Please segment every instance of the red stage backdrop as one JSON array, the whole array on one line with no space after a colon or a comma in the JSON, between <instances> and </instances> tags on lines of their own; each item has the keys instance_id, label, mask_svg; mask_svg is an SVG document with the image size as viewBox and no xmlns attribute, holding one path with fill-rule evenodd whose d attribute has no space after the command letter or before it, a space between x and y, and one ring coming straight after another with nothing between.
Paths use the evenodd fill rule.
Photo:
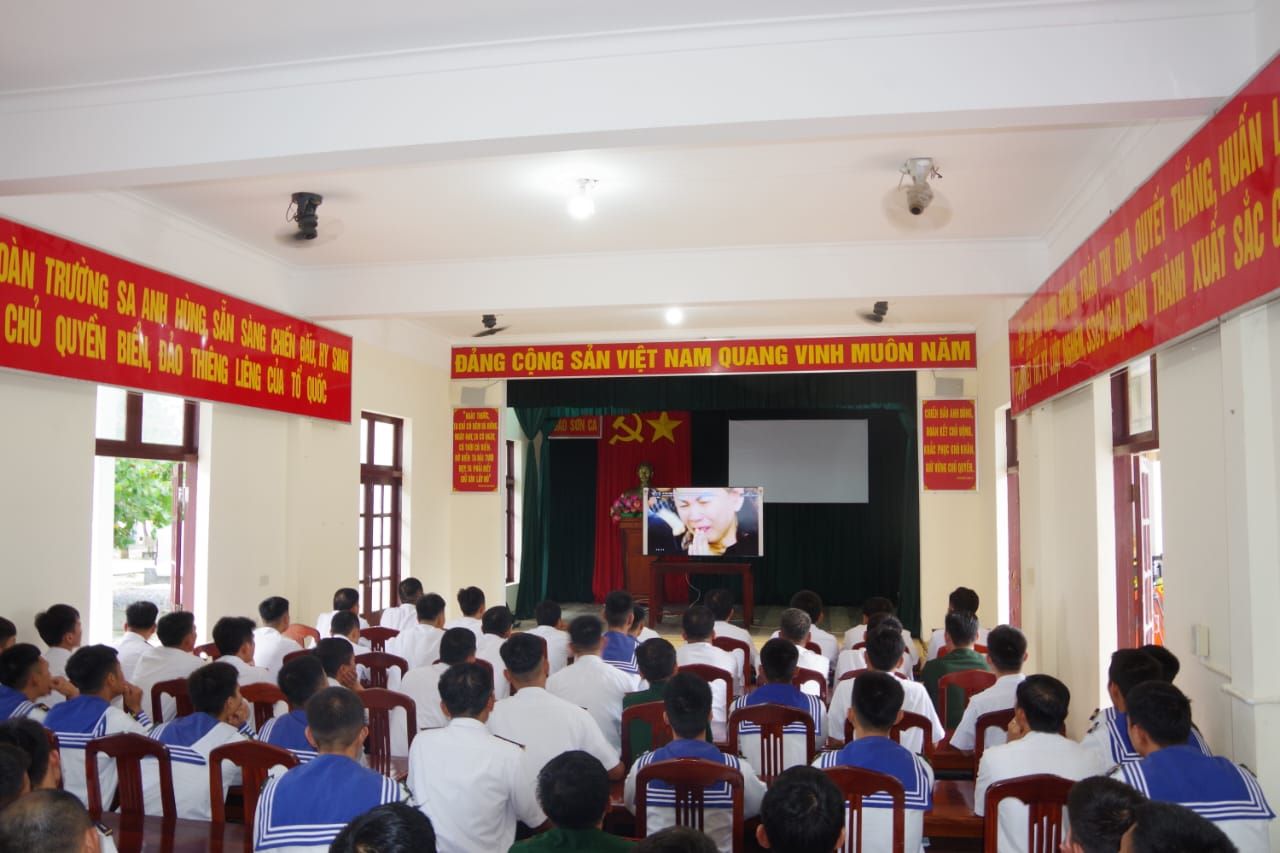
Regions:
<instances>
[{"instance_id":1,"label":"red stage backdrop","mask_svg":"<svg viewBox=\"0 0 1280 853\"><path fill-rule=\"evenodd\" d=\"M594 596L598 602L622 584L621 545L616 526L610 518L610 506L619 495L638 485L637 468L643 462L651 463L654 471L652 486L675 486L688 484L691 473L691 425L688 411L662 411L604 417L604 433L598 444L597 497L595 552ZM687 602L687 586L683 578L665 577L664 600L673 603Z\"/></svg>"}]
</instances>

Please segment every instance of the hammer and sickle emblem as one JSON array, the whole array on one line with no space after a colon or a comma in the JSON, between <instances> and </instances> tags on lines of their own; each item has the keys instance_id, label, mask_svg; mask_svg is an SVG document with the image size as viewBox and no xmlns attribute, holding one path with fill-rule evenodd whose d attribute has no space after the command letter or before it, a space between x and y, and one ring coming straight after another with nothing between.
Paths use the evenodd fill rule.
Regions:
<instances>
[{"instance_id":1,"label":"hammer and sickle emblem","mask_svg":"<svg viewBox=\"0 0 1280 853\"><path fill-rule=\"evenodd\" d=\"M634 420L634 427L628 427L627 416L619 416L615 417L612 424L615 434L611 436L609 441L610 445L620 442L624 443L643 442L643 423L639 413L635 413L631 416ZM618 433L624 433L624 436Z\"/></svg>"}]
</instances>

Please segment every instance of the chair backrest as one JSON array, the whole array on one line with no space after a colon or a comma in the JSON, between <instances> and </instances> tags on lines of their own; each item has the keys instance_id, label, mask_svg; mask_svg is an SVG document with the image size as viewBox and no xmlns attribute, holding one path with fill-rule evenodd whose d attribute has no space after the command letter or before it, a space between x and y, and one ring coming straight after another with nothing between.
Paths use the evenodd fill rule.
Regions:
<instances>
[{"instance_id":1,"label":"chair backrest","mask_svg":"<svg viewBox=\"0 0 1280 853\"><path fill-rule=\"evenodd\" d=\"M313 647L321 638L321 634L316 628L300 623L293 623L282 634L297 643L305 649L307 646L307 640L310 640Z\"/></svg>"},{"instance_id":2,"label":"chair backrest","mask_svg":"<svg viewBox=\"0 0 1280 853\"><path fill-rule=\"evenodd\" d=\"M195 655L211 662L217 659L220 653L215 642L208 643L196 646L193 652Z\"/></svg>"},{"instance_id":3,"label":"chair backrest","mask_svg":"<svg viewBox=\"0 0 1280 853\"><path fill-rule=\"evenodd\" d=\"M362 639L367 639L373 652L384 652L386 641L399 635L399 631L393 628L377 626L373 626L361 630L360 635Z\"/></svg>"},{"instance_id":4,"label":"chair backrest","mask_svg":"<svg viewBox=\"0 0 1280 853\"><path fill-rule=\"evenodd\" d=\"M980 761L985 749L986 733L989 728L998 728L1002 730L1006 729L1014 717L1014 708L990 712L979 716L975 725L975 740L974 757L975 765Z\"/></svg>"},{"instance_id":5,"label":"chair backrest","mask_svg":"<svg viewBox=\"0 0 1280 853\"><path fill-rule=\"evenodd\" d=\"M211 751L208 760L210 783L211 818L213 823L222 823L226 822L222 769L222 761L230 761L240 768L242 777L243 823L248 828L254 827L254 816L261 789L273 767L282 766L288 769L296 766L299 762L294 754L285 749L257 741L245 740L222 745Z\"/></svg>"},{"instance_id":6,"label":"chair backrest","mask_svg":"<svg viewBox=\"0 0 1280 853\"><path fill-rule=\"evenodd\" d=\"M282 664L287 663L305 656L314 654L314 651L310 649L305 649L287 653L282 660Z\"/></svg>"},{"instance_id":7,"label":"chair backrest","mask_svg":"<svg viewBox=\"0 0 1280 853\"><path fill-rule=\"evenodd\" d=\"M726 716L735 697L732 674L724 669L707 664L688 664L676 668L681 672L686 672L696 675L709 683L716 681L722 681L725 685Z\"/></svg>"},{"instance_id":8,"label":"chair backrest","mask_svg":"<svg viewBox=\"0 0 1280 853\"><path fill-rule=\"evenodd\" d=\"M275 684L260 682L241 686L240 691L243 698L252 706L255 724L255 730L261 730L262 726L275 715L275 705L280 702L288 703L285 695Z\"/></svg>"},{"instance_id":9,"label":"chair backrest","mask_svg":"<svg viewBox=\"0 0 1280 853\"><path fill-rule=\"evenodd\" d=\"M919 729L923 737L922 755L928 761L932 761L934 753L933 730L932 724L929 719L922 715L911 712L903 712L902 719L891 728L890 737L896 742L900 742L902 732L912 729Z\"/></svg>"},{"instance_id":10,"label":"chair backrest","mask_svg":"<svg viewBox=\"0 0 1280 853\"><path fill-rule=\"evenodd\" d=\"M939 716L945 727L949 718L948 695L953 687L963 692L962 710L973 696L992 686L998 678L995 674L986 670L974 669L945 674L939 679L937 688Z\"/></svg>"},{"instance_id":11,"label":"chair backrest","mask_svg":"<svg viewBox=\"0 0 1280 853\"><path fill-rule=\"evenodd\" d=\"M860 642L854 643L851 647L851 649L856 650L862 650L866 648L866 642L861 640Z\"/></svg>"},{"instance_id":12,"label":"chair backrest","mask_svg":"<svg viewBox=\"0 0 1280 853\"><path fill-rule=\"evenodd\" d=\"M1004 799L1012 797L1028 805L1027 853L1053 853L1058 850L1063 838L1063 814L1073 781L1049 774L1035 774L992 783L986 790L984 812L984 852L997 853L999 838L999 804Z\"/></svg>"},{"instance_id":13,"label":"chair backrest","mask_svg":"<svg viewBox=\"0 0 1280 853\"><path fill-rule=\"evenodd\" d=\"M732 654L739 654L743 661L744 688L748 685L756 684L756 673L751 664L752 658L750 644L741 639L725 636L717 636L711 641L714 646Z\"/></svg>"},{"instance_id":14,"label":"chair backrest","mask_svg":"<svg viewBox=\"0 0 1280 853\"><path fill-rule=\"evenodd\" d=\"M824 653L821 646L815 642L811 641L807 641L805 645L806 649L816 654L823 655Z\"/></svg>"},{"instance_id":15,"label":"chair backrest","mask_svg":"<svg viewBox=\"0 0 1280 853\"><path fill-rule=\"evenodd\" d=\"M974 651L980 654L984 655L988 653L988 648L986 645L974 643L976 644L973 647Z\"/></svg>"},{"instance_id":16,"label":"chair backrest","mask_svg":"<svg viewBox=\"0 0 1280 853\"><path fill-rule=\"evenodd\" d=\"M56 734L56 733L49 729L42 727L46 737L49 747L51 751L60 751L60 743Z\"/></svg>"},{"instance_id":17,"label":"chair backrest","mask_svg":"<svg viewBox=\"0 0 1280 853\"><path fill-rule=\"evenodd\" d=\"M98 769L98 756L102 755L115 760L118 779L118 795L121 815L143 816L145 812L141 764L143 759L152 758L158 762L163 816L172 820L177 817L171 763L167 749L160 742L136 733L122 733L89 740L85 748L86 783L89 812L95 821L100 819L104 808Z\"/></svg>"},{"instance_id":18,"label":"chair backrest","mask_svg":"<svg viewBox=\"0 0 1280 853\"><path fill-rule=\"evenodd\" d=\"M375 651L356 656L355 660L358 665L362 665L369 669L370 677L370 687L387 689L388 683L388 671L394 667L399 669L402 677L406 674L409 668L408 663L404 658L384 652Z\"/></svg>"},{"instance_id":19,"label":"chair backrest","mask_svg":"<svg viewBox=\"0 0 1280 853\"><path fill-rule=\"evenodd\" d=\"M673 732L664 717L665 705L662 700L633 704L623 709L621 721L621 757L625 767L629 768L636 757L632 742L632 725L646 725L649 730L649 742L651 751L668 744L673 738Z\"/></svg>"},{"instance_id":20,"label":"chair backrest","mask_svg":"<svg viewBox=\"0 0 1280 853\"><path fill-rule=\"evenodd\" d=\"M189 715L195 711L189 696L186 678L178 678L155 683L151 688L152 722L157 725L163 721L162 712L162 695L168 695L174 697L177 707L176 716L181 717Z\"/></svg>"},{"instance_id":21,"label":"chair backrest","mask_svg":"<svg viewBox=\"0 0 1280 853\"><path fill-rule=\"evenodd\" d=\"M820 697L824 705L828 703L828 685L827 678L823 675L815 671L797 667L791 683L799 689L803 689L804 684L811 682L819 685L820 691Z\"/></svg>"},{"instance_id":22,"label":"chair backrest","mask_svg":"<svg viewBox=\"0 0 1280 853\"><path fill-rule=\"evenodd\" d=\"M887 795L892 801L892 853L904 853L905 837L905 795L903 786L899 780L889 775L861 768L838 766L824 769L824 773L839 787L847 802L844 846L840 849L846 853L874 853L870 839L864 843L863 829L864 797ZM885 848L875 848L875 853Z\"/></svg>"},{"instance_id":23,"label":"chair backrest","mask_svg":"<svg viewBox=\"0 0 1280 853\"><path fill-rule=\"evenodd\" d=\"M706 788L723 783L729 784L732 800L732 849L740 852L743 848L743 780L740 771L722 763L699 759L676 759L649 763L637 772L635 793L636 835L642 838L647 835L647 795L649 781L662 781L674 789L675 825L693 827L701 832L704 828L704 801Z\"/></svg>"},{"instance_id":24,"label":"chair backrest","mask_svg":"<svg viewBox=\"0 0 1280 853\"><path fill-rule=\"evenodd\" d=\"M869 671L866 667L848 671L841 675L838 681L842 681L854 679L856 677Z\"/></svg>"},{"instance_id":25,"label":"chair backrest","mask_svg":"<svg viewBox=\"0 0 1280 853\"><path fill-rule=\"evenodd\" d=\"M391 711L396 708L405 709L406 747L410 747L417 732L416 702L407 695L382 688L368 688L359 694L368 715L369 736L366 743L370 768L384 775L392 775L391 748L392 736L391 725Z\"/></svg>"},{"instance_id":26,"label":"chair backrest","mask_svg":"<svg viewBox=\"0 0 1280 853\"><path fill-rule=\"evenodd\" d=\"M793 707L767 703L739 708L731 713L728 720L728 754L739 755L740 723L750 723L759 727L760 745L759 765L753 765L759 777L766 785L770 785L786 768L784 754L784 728L789 725L802 724L805 729L805 764L810 763L816 753L814 720L807 712Z\"/></svg>"}]
</instances>

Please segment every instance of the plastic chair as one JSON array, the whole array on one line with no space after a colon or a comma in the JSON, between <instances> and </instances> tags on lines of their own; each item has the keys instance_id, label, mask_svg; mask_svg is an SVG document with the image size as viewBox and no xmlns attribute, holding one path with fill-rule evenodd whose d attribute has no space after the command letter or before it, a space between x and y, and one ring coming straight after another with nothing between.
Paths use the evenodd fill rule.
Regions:
<instances>
[{"instance_id":1,"label":"plastic chair","mask_svg":"<svg viewBox=\"0 0 1280 853\"><path fill-rule=\"evenodd\" d=\"M990 728L998 728L1002 730L1006 729L1014 717L1014 709L1008 709L990 712L979 716L975 725L975 742L974 755L975 767L980 760L985 750L986 731Z\"/></svg>"},{"instance_id":2,"label":"plastic chair","mask_svg":"<svg viewBox=\"0 0 1280 853\"><path fill-rule=\"evenodd\" d=\"M302 646L304 650L308 648L306 640L310 639L312 647L321 640L321 635L316 628L299 623L292 623L282 634Z\"/></svg>"},{"instance_id":3,"label":"plastic chair","mask_svg":"<svg viewBox=\"0 0 1280 853\"><path fill-rule=\"evenodd\" d=\"M1063 839L1063 816L1069 792L1074 781L1048 774L1036 774L997 782L989 786L986 792L984 810L984 853L998 853L999 831L999 803L1008 798L1020 800L1028 806L1028 834L1027 853L1056 853Z\"/></svg>"},{"instance_id":4,"label":"plastic chair","mask_svg":"<svg viewBox=\"0 0 1280 853\"><path fill-rule=\"evenodd\" d=\"M838 681L843 681L853 679L860 675L870 671L866 668L861 668L859 669L851 670L841 675Z\"/></svg>"},{"instance_id":5,"label":"plastic chair","mask_svg":"<svg viewBox=\"0 0 1280 853\"><path fill-rule=\"evenodd\" d=\"M399 635L399 630L386 627L376 626L362 629L360 633L361 638L369 640L372 652L385 652L385 645L388 640Z\"/></svg>"},{"instance_id":6,"label":"plastic chair","mask_svg":"<svg viewBox=\"0 0 1280 853\"><path fill-rule=\"evenodd\" d=\"M94 739L86 744L84 752L88 809L94 821L100 820L103 812L101 785L98 773L98 756L102 755L115 760L118 780L118 796L121 814L140 817L145 814L145 805L141 764L143 759L152 758L158 761L163 817L169 821L177 817L171 762L167 749L160 742L136 733L122 733Z\"/></svg>"},{"instance_id":7,"label":"plastic chair","mask_svg":"<svg viewBox=\"0 0 1280 853\"><path fill-rule=\"evenodd\" d=\"M637 772L635 795L636 836L647 837L647 790L649 781L662 781L674 789L675 824L704 831L704 797L706 788L723 783L729 784L732 798L732 850L737 851L743 850L743 779L740 771L722 763L699 759L676 759L650 763Z\"/></svg>"},{"instance_id":8,"label":"plastic chair","mask_svg":"<svg viewBox=\"0 0 1280 853\"><path fill-rule=\"evenodd\" d=\"M799 689L803 689L803 685L810 682L818 684L820 689L820 697L824 705L828 704L828 684L826 676L815 671L802 668L797 668L792 680L792 684Z\"/></svg>"},{"instance_id":9,"label":"plastic chair","mask_svg":"<svg viewBox=\"0 0 1280 853\"><path fill-rule=\"evenodd\" d=\"M368 715L369 734L366 744L370 768L384 775L392 776L391 731L391 710L398 708L405 709L406 727L406 748L411 746L417 731L416 703L407 695L382 688L368 688L359 694Z\"/></svg>"},{"instance_id":10,"label":"plastic chair","mask_svg":"<svg viewBox=\"0 0 1280 853\"><path fill-rule=\"evenodd\" d=\"M629 769L636 757L633 753L631 738L632 724L648 725L650 737L650 749L656 750L670 742L674 738L670 726L664 718L665 706L664 701L658 700L632 705L623 709L621 721L621 755L623 764Z\"/></svg>"},{"instance_id":11,"label":"plastic chair","mask_svg":"<svg viewBox=\"0 0 1280 853\"><path fill-rule=\"evenodd\" d=\"M219 657L219 651L215 643L210 642L202 645L196 646L192 653L205 660L211 662L215 660Z\"/></svg>"},{"instance_id":12,"label":"plastic chair","mask_svg":"<svg viewBox=\"0 0 1280 853\"><path fill-rule=\"evenodd\" d=\"M211 751L208 760L210 783L211 821L216 824L226 823L222 768L222 761L229 761L240 768L242 778L243 822L246 827L246 845L250 844L251 829L254 825L254 817L261 789L273 767L282 766L288 769L298 765L298 759L288 750L257 741L246 740L225 744Z\"/></svg>"},{"instance_id":13,"label":"plastic chair","mask_svg":"<svg viewBox=\"0 0 1280 853\"><path fill-rule=\"evenodd\" d=\"M735 697L732 674L724 669L706 664L689 664L677 667L678 672L687 672L698 676L710 684L714 681L722 681L725 685L726 717Z\"/></svg>"},{"instance_id":14,"label":"plastic chair","mask_svg":"<svg viewBox=\"0 0 1280 853\"><path fill-rule=\"evenodd\" d=\"M998 678L995 674L986 670L974 669L950 673L941 677L938 682L937 692L939 716L945 727L949 719L948 696L951 688L960 689L964 695L962 707L966 707L972 696L992 686Z\"/></svg>"},{"instance_id":15,"label":"plastic chair","mask_svg":"<svg viewBox=\"0 0 1280 853\"><path fill-rule=\"evenodd\" d=\"M871 851L869 841L865 846L862 835L864 806L863 799L878 794L886 794L893 800L892 833L891 853L904 853L905 839L905 794L901 782L892 776L860 768L837 766L822 770L840 789L847 802L844 846L840 849L846 853L860 853L864 850Z\"/></svg>"},{"instance_id":16,"label":"plastic chair","mask_svg":"<svg viewBox=\"0 0 1280 853\"><path fill-rule=\"evenodd\" d=\"M186 678L178 678L155 683L151 688L152 722L157 725L163 721L162 712L162 696L167 695L174 697L177 706L176 717L182 717L192 714L194 709L189 696Z\"/></svg>"},{"instance_id":17,"label":"plastic chair","mask_svg":"<svg viewBox=\"0 0 1280 853\"><path fill-rule=\"evenodd\" d=\"M287 703L287 699L278 686L269 683L262 682L244 685L240 689L241 695L252 706L256 731L260 731L263 725L275 716L275 705L280 702Z\"/></svg>"},{"instance_id":18,"label":"plastic chair","mask_svg":"<svg viewBox=\"0 0 1280 853\"><path fill-rule=\"evenodd\" d=\"M728 754L740 755L740 723L756 724L760 730L760 758L758 764L753 765L759 777L766 785L770 785L786 768L784 753L785 726L801 723L805 728L805 764L810 763L816 753L816 732L813 718L808 713L797 708L775 704L760 704L740 708L732 712L728 720Z\"/></svg>"},{"instance_id":19,"label":"plastic chair","mask_svg":"<svg viewBox=\"0 0 1280 853\"><path fill-rule=\"evenodd\" d=\"M717 636L711 641L714 646L730 653L738 653L742 656L743 662L744 689L749 686L754 686L757 682L757 674L752 664L751 645L745 641L727 636L723 637Z\"/></svg>"},{"instance_id":20,"label":"plastic chair","mask_svg":"<svg viewBox=\"0 0 1280 853\"><path fill-rule=\"evenodd\" d=\"M369 683L372 688L379 688L386 689L388 685L388 672L393 667L398 668L402 677L408 672L408 663L404 658L384 652L369 652L356 656L355 662L366 667L369 671Z\"/></svg>"}]
</instances>

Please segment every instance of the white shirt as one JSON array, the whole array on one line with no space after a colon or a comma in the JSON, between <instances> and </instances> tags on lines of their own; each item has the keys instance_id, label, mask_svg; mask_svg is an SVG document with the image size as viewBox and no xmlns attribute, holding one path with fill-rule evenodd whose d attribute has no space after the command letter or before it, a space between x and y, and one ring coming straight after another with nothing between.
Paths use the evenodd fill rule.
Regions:
<instances>
[{"instance_id":1,"label":"white shirt","mask_svg":"<svg viewBox=\"0 0 1280 853\"><path fill-rule=\"evenodd\" d=\"M482 633L477 641L476 660L484 660L491 664L493 673L495 702L507 698L510 694L510 686L504 675L505 664L500 655L500 649L506 638L494 634Z\"/></svg>"},{"instance_id":2,"label":"white shirt","mask_svg":"<svg viewBox=\"0 0 1280 853\"><path fill-rule=\"evenodd\" d=\"M984 814L986 789L995 782L1027 775L1048 773L1074 781L1102 773L1107 769L1094 753L1078 743L1056 734L1030 732L1018 740L985 750L979 766L974 795L974 812L980 816ZM1014 799L1007 799L1000 804L999 835L999 850L1003 853L1022 853L1026 850L1028 817L1028 806Z\"/></svg>"},{"instance_id":3,"label":"white shirt","mask_svg":"<svg viewBox=\"0 0 1280 853\"><path fill-rule=\"evenodd\" d=\"M478 640L482 633L482 621L477 618L469 616L461 616L447 621L444 626L444 630L448 630L459 627L466 628L474 633Z\"/></svg>"},{"instance_id":4,"label":"white shirt","mask_svg":"<svg viewBox=\"0 0 1280 853\"><path fill-rule=\"evenodd\" d=\"M59 647L51 647L43 654L48 664L51 677L65 677L66 662L74 651ZM51 690L49 694L39 698L36 703L49 708L66 700L64 695L55 690Z\"/></svg>"},{"instance_id":5,"label":"white shirt","mask_svg":"<svg viewBox=\"0 0 1280 853\"><path fill-rule=\"evenodd\" d=\"M936 659L942 647L947 646L945 633L945 629L935 629L930 639L926 656L926 661L930 661ZM979 644L986 646L989 633L987 629L980 627L974 644Z\"/></svg>"},{"instance_id":6,"label":"white shirt","mask_svg":"<svg viewBox=\"0 0 1280 853\"><path fill-rule=\"evenodd\" d=\"M146 652L156 647L140 635L131 631L126 631L120 642L115 646L125 679L132 682L134 671L139 660Z\"/></svg>"},{"instance_id":7,"label":"white shirt","mask_svg":"<svg viewBox=\"0 0 1280 853\"><path fill-rule=\"evenodd\" d=\"M572 664L547 680L547 691L589 711L610 746L621 751L621 722L623 695L640 690L643 681L637 676L626 673L607 663L598 655L582 655Z\"/></svg>"},{"instance_id":8,"label":"white shirt","mask_svg":"<svg viewBox=\"0 0 1280 853\"><path fill-rule=\"evenodd\" d=\"M868 668L864 651L860 649L847 649L839 653L835 668L835 677L837 681L847 672ZM895 672L902 674L904 678L912 679L912 672L908 658L905 654Z\"/></svg>"},{"instance_id":9,"label":"white shirt","mask_svg":"<svg viewBox=\"0 0 1280 853\"><path fill-rule=\"evenodd\" d=\"M431 665L439 658L439 650L443 631L434 625L416 622L400 630L400 634L387 642L388 651L405 659L410 669Z\"/></svg>"},{"instance_id":10,"label":"white shirt","mask_svg":"<svg viewBox=\"0 0 1280 853\"><path fill-rule=\"evenodd\" d=\"M1026 677L1019 673L1000 676L991 687L975 695L971 698L957 727L950 740L950 744L957 749L969 751L976 749L976 726L978 718L987 713L1012 709L1015 705L1017 687ZM990 727L985 731L984 749L1007 742L1007 730Z\"/></svg>"},{"instance_id":11,"label":"white shirt","mask_svg":"<svg viewBox=\"0 0 1280 853\"><path fill-rule=\"evenodd\" d=\"M448 720L440 706L440 697L438 687L439 679L450 666L444 663L439 663L410 670L401 681L399 691L415 701L418 729L438 728L446 726Z\"/></svg>"},{"instance_id":12,"label":"white shirt","mask_svg":"<svg viewBox=\"0 0 1280 853\"><path fill-rule=\"evenodd\" d=\"M811 625L809 641L819 646L822 651L821 657L826 658L827 664L825 672L829 673L836 662L839 650L839 644L835 636L815 625ZM780 631L775 631L769 639L781 637ZM798 647L805 651L804 647Z\"/></svg>"},{"instance_id":13,"label":"white shirt","mask_svg":"<svg viewBox=\"0 0 1280 853\"><path fill-rule=\"evenodd\" d=\"M725 637L745 642L750 649L751 659L749 665L752 671L758 671L760 665L759 652L749 632L743 628L726 621L716 621L714 627L714 633L716 637ZM744 670L746 664L744 660Z\"/></svg>"},{"instance_id":14,"label":"white shirt","mask_svg":"<svg viewBox=\"0 0 1280 853\"><path fill-rule=\"evenodd\" d=\"M581 750L591 754L608 770L619 764L619 753L607 740L588 712L540 687L522 687L516 694L496 704L487 721L488 728L494 734L523 746L535 774L553 758L566 751Z\"/></svg>"},{"instance_id":15,"label":"white shirt","mask_svg":"<svg viewBox=\"0 0 1280 853\"><path fill-rule=\"evenodd\" d=\"M276 684L276 680L272 676L265 668L259 667L244 661L236 655L224 655L216 659L216 662L229 664L237 670L238 676L238 684L242 686L250 684L261 683Z\"/></svg>"},{"instance_id":16,"label":"white shirt","mask_svg":"<svg viewBox=\"0 0 1280 853\"><path fill-rule=\"evenodd\" d=\"M381 615L379 625L383 627L402 631L411 626L419 624L416 604L403 603L394 607L384 609Z\"/></svg>"},{"instance_id":17,"label":"white shirt","mask_svg":"<svg viewBox=\"0 0 1280 853\"><path fill-rule=\"evenodd\" d=\"M302 647L295 641L283 635L273 627L267 626L255 629L255 664L268 671L273 679L278 676L283 660L286 655L296 651L301 651Z\"/></svg>"},{"instance_id":18,"label":"white shirt","mask_svg":"<svg viewBox=\"0 0 1280 853\"><path fill-rule=\"evenodd\" d=\"M864 623L853 627L846 631L842 643L842 649L847 650L852 649L854 645L865 642L865 636L867 627ZM906 650L909 656L909 668L913 669L920 662L920 648L908 630L904 628L901 632Z\"/></svg>"},{"instance_id":19,"label":"white shirt","mask_svg":"<svg viewBox=\"0 0 1280 853\"><path fill-rule=\"evenodd\" d=\"M569 638L567 632L548 625L539 625L528 632L546 640L547 646L547 656L549 664L549 674L554 675L566 666L569 653Z\"/></svg>"},{"instance_id":20,"label":"white shirt","mask_svg":"<svg viewBox=\"0 0 1280 853\"><path fill-rule=\"evenodd\" d=\"M135 669L134 683L142 690L142 708L147 714L152 714L152 688L159 682L186 677L206 663L196 655L178 648L161 646L151 649L141 657ZM158 723L172 720L177 714L177 703L173 696L166 694L161 698L161 719L154 722Z\"/></svg>"},{"instance_id":21,"label":"white shirt","mask_svg":"<svg viewBox=\"0 0 1280 853\"><path fill-rule=\"evenodd\" d=\"M639 632L636 635L637 645L652 639L660 638L660 634L654 630L646 626L641 628Z\"/></svg>"},{"instance_id":22,"label":"white shirt","mask_svg":"<svg viewBox=\"0 0 1280 853\"><path fill-rule=\"evenodd\" d=\"M521 747L490 734L484 723L471 718L452 719L446 729L420 733L410 749L408 785L422 811L432 820L438 850L442 853L489 853L506 850L514 843L517 820L535 828L547 820L536 800L536 779Z\"/></svg>"},{"instance_id":23,"label":"white shirt","mask_svg":"<svg viewBox=\"0 0 1280 853\"><path fill-rule=\"evenodd\" d=\"M678 667L696 664L710 665L723 670L732 677L736 695L740 695L742 678L741 662L739 657L716 647L705 642L688 642L677 648L677 663ZM721 680L710 681L712 696L711 723L727 723L728 713L728 706L732 700L726 693L725 685Z\"/></svg>"},{"instance_id":24,"label":"white shirt","mask_svg":"<svg viewBox=\"0 0 1280 853\"><path fill-rule=\"evenodd\" d=\"M822 655L811 651L803 646L797 646L798 658L797 665L798 669L806 669L817 673L825 679L828 677L829 667L827 659ZM821 688L815 683L811 681L803 684L802 691L811 695L821 695Z\"/></svg>"},{"instance_id":25,"label":"white shirt","mask_svg":"<svg viewBox=\"0 0 1280 853\"><path fill-rule=\"evenodd\" d=\"M899 679L904 692L903 711L918 714L929 720L932 730L932 739L935 744L941 741L945 735L945 729L938 717L934 706L923 683ZM845 725L852 703L853 679L837 682L831 697L827 718L827 733L829 738L844 743ZM900 744L917 755L923 753L923 735L918 728L902 732Z\"/></svg>"},{"instance_id":26,"label":"white shirt","mask_svg":"<svg viewBox=\"0 0 1280 853\"><path fill-rule=\"evenodd\" d=\"M331 619L340 611L334 610L322 613L317 616L315 627L322 637L330 636L331 632ZM361 631L370 627L367 621L362 617L358 617L358 624ZM361 645L368 645L365 641Z\"/></svg>"},{"instance_id":27,"label":"white shirt","mask_svg":"<svg viewBox=\"0 0 1280 853\"><path fill-rule=\"evenodd\" d=\"M195 714L184 718L157 726L149 735L152 739L164 742L170 755L173 781L173 790L178 819L211 821L211 793L208 757L213 750L224 744L246 740L245 736L227 723L217 721L197 738L180 737L178 743L165 739L165 732L177 726L188 726L202 721L206 726L212 719L206 714ZM163 816L159 771L155 761L143 761L142 766L144 804L146 815ZM224 803L229 787L241 784L241 770L232 761L222 761L222 796Z\"/></svg>"}]
</instances>

